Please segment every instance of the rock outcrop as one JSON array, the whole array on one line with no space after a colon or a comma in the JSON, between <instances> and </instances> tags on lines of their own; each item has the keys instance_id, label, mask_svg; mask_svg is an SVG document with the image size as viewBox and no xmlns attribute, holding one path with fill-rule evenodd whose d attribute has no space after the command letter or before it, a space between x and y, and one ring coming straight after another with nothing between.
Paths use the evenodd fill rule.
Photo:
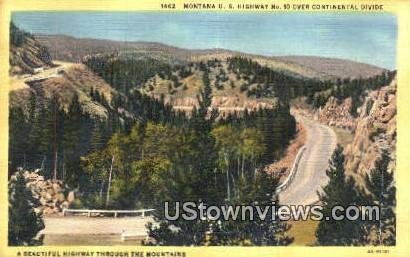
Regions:
<instances>
[{"instance_id":1,"label":"rock outcrop","mask_svg":"<svg viewBox=\"0 0 410 257\"><path fill-rule=\"evenodd\" d=\"M41 205L34 210L45 215L56 214L61 213L63 209L68 208L71 203L75 200L75 192L69 188L60 180L45 180L43 176L39 174L39 170L33 171L35 172L24 171L24 176L27 182L27 187L30 188L33 193L34 198L38 200Z\"/></svg>"},{"instance_id":2,"label":"rock outcrop","mask_svg":"<svg viewBox=\"0 0 410 257\"><path fill-rule=\"evenodd\" d=\"M340 101L331 96L324 107L314 113L310 111L310 115L322 123L331 126L347 129L353 133L353 139L351 143L346 146L344 152L346 157L345 166L347 172L357 178L357 181L362 181L362 175L369 172L374 166L375 161L380 157L383 150L388 151L392 160L389 167L394 171L395 165L396 143L396 115L397 111L396 102L396 97L397 79L395 78L391 83L377 90L367 92L362 105L357 110L357 117L353 117L350 112L352 105L351 97Z\"/></svg>"},{"instance_id":3,"label":"rock outcrop","mask_svg":"<svg viewBox=\"0 0 410 257\"><path fill-rule=\"evenodd\" d=\"M353 131L356 126L356 119L351 115L350 111L352 107L352 102L351 97L343 100L339 100L334 97L330 97L324 107L319 110L318 115L318 121L324 124L331 126L339 127Z\"/></svg>"},{"instance_id":4,"label":"rock outcrop","mask_svg":"<svg viewBox=\"0 0 410 257\"><path fill-rule=\"evenodd\" d=\"M373 167L375 160L380 157L382 150L387 150L392 158L391 164L391 169L395 169L396 139L396 115L397 111L396 104L396 92L397 82L395 78L391 84L369 93L360 109L359 116L356 121L357 123L353 140L351 144L347 146L345 150L346 158L346 170L358 175L366 173Z\"/></svg>"}]
</instances>

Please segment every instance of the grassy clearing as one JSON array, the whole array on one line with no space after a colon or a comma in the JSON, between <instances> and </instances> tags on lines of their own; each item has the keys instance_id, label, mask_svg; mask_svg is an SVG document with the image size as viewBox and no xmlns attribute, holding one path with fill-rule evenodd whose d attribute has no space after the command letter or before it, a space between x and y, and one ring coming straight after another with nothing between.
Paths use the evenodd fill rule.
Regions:
<instances>
[{"instance_id":1,"label":"grassy clearing","mask_svg":"<svg viewBox=\"0 0 410 257\"><path fill-rule=\"evenodd\" d=\"M311 245L314 243L315 239L315 232L318 225L318 221L314 221L309 219L310 220L304 221L296 221L292 220L287 222L292 226L289 232L290 236L294 237L294 242L290 245L295 246L302 246Z\"/></svg>"}]
</instances>

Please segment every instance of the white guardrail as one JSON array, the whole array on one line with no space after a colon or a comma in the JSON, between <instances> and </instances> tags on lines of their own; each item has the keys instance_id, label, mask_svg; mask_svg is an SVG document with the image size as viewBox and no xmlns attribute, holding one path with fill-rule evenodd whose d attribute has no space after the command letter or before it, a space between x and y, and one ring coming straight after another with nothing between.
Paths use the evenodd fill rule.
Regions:
<instances>
[{"instance_id":1,"label":"white guardrail","mask_svg":"<svg viewBox=\"0 0 410 257\"><path fill-rule=\"evenodd\" d=\"M276 188L276 193L279 193L286 189L292 182L297 172L297 168L298 170L300 160L303 154L306 149L306 146L304 146L300 148L297 154L294 162L290 173L286 180Z\"/></svg>"},{"instance_id":2,"label":"white guardrail","mask_svg":"<svg viewBox=\"0 0 410 257\"><path fill-rule=\"evenodd\" d=\"M87 214L88 217L91 217L92 214L112 214L115 218L120 214L139 214L140 217L144 217L151 214L156 209L150 209L130 210L99 210L79 209L64 209L63 212L63 216L67 216L65 215L69 213L76 214L74 213L83 214Z\"/></svg>"}]
</instances>

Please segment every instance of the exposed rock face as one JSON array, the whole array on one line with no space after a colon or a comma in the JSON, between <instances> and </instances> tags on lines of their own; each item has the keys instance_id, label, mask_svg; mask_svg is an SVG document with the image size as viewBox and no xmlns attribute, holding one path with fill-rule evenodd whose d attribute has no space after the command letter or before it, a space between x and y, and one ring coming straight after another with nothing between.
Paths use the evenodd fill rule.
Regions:
<instances>
[{"instance_id":1,"label":"exposed rock face","mask_svg":"<svg viewBox=\"0 0 410 257\"><path fill-rule=\"evenodd\" d=\"M335 98L331 97L323 108L314 114L319 121L330 126L338 127L347 129L353 132L353 141L345 147L346 162L346 171L351 175L355 176L358 182L362 180L362 175L368 172L372 169L375 162L381 155L383 149L387 150L392 160L390 164L391 171L395 169L396 149L396 114L397 110L396 103L396 95L397 81L395 78L390 84L377 90L371 91L366 96L362 105L358 109L358 114L356 118L351 115L349 111L352 103L350 97L340 102Z\"/></svg>"},{"instance_id":2,"label":"exposed rock face","mask_svg":"<svg viewBox=\"0 0 410 257\"><path fill-rule=\"evenodd\" d=\"M332 126L344 128L350 130L354 130L356 126L356 120L350 113L351 108L352 106L352 102L351 97L343 100L339 100L334 97L330 97L328 101L324 107L319 110L318 115L318 121L327 125Z\"/></svg>"},{"instance_id":3,"label":"exposed rock face","mask_svg":"<svg viewBox=\"0 0 410 257\"><path fill-rule=\"evenodd\" d=\"M34 198L38 199L40 206L36 208L36 212L44 213L44 215L57 214L61 212L64 208L68 208L71 203L75 200L75 195L74 191L70 190L62 181L58 180L54 181L50 180L44 180L44 177L39 174L38 170L33 172L25 171L24 176L27 182L27 187L31 189L33 193Z\"/></svg>"},{"instance_id":4,"label":"exposed rock face","mask_svg":"<svg viewBox=\"0 0 410 257\"><path fill-rule=\"evenodd\" d=\"M392 160L390 164L392 171L395 167L396 141L396 114L397 110L396 103L396 97L397 79L395 78L390 84L377 90L370 91L365 98L363 104L357 110L358 114L356 118L351 115L349 111L351 109L352 103L350 98L341 101L331 97L323 108L313 114L321 123L336 127L340 127L352 131L354 135L353 140L349 145L347 145L344 152L346 157L345 163L347 172L357 178L359 182L362 180L362 175L368 172L372 169L375 162L381 155L383 149L387 150Z\"/></svg>"},{"instance_id":5,"label":"exposed rock face","mask_svg":"<svg viewBox=\"0 0 410 257\"><path fill-rule=\"evenodd\" d=\"M346 170L351 171L357 174L362 174L366 173L373 167L375 160L379 158L382 150L387 150L392 158L391 167L394 171L395 165L396 143L396 115L397 111L396 104L396 92L397 82L395 78L390 85L369 93L363 105L360 109L359 116L357 119L357 125L355 131L355 135L352 143L346 147L345 151L346 157Z\"/></svg>"},{"instance_id":6,"label":"exposed rock face","mask_svg":"<svg viewBox=\"0 0 410 257\"><path fill-rule=\"evenodd\" d=\"M254 110L266 108L271 108L274 103L274 100L267 101L256 99L248 99L240 101L238 97L220 96L213 96L211 106L213 108L221 108L230 109L228 108L235 109L240 108L244 109L245 108L249 110ZM164 102L178 108L178 107L193 108L194 106L197 108L199 107L199 103L197 97L189 97L177 98L165 97Z\"/></svg>"}]
</instances>

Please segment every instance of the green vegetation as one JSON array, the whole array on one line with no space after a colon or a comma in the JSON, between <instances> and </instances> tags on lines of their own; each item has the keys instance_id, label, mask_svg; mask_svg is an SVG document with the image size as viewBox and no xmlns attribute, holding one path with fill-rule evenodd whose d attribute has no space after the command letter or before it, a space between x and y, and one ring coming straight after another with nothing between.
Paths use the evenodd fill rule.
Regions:
<instances>
[{"instance_id":1,"label":"green vegetation","mask_svg":"<svg viewBox=\"0 0 410 257\"><path fill-rule=\"evenodd\" d=\"M340 100L350 97L352 98L352 105L350 113L355 116L357 115L357 108L363 104L364 99L364 95L367 90L374 90L387 85L392 81L396 74L396 71L387 71L379 75L369 78L365 79L361 78L357 79L343 79L345 80L338 79L333 87L327 97L322 94L321 95L317 94L313 96L313 102L317 102L319 106L323 105L327 101L328 97L333 96Z\"/></svg>"},{"instance_id":2,"label":"green vegetation","mask_svg":"<svg viewBox=\"0 0 410 257\"><path fill-rule=\"evenodd\" d=\"M239 221L180 220L170 221L165 219L163 202L191 201L208 205L270 205L273 201L279 206L278 197L274 193L279 179L264 171L263 167L281 158L289 142L295 134L295 119L290 115L289 100L304 96L308 97L306 102L316 107L323 106L332 95L340 100L351 97L353 102L351 113L355 116L357 107L361 105L365 92L388 84L394 78L395 72L388 72L371 78L328 81L309 79L269 68L247 58L231 57L224 60L217 59L192 63L173 63L169 60L157 59L124 52L88 56L82 62L114 88L110 98L96 88L89 89L88 95L92 102L106 112L106 118L97 118L84 111L79 99L81 95L74 93L67 106L62 104L63 97L57 94L48 99L41 90L33 90L27 105L10 108L9 123L9 178L19 167L30 170L39 168L46 178L61 179L80 193L71 208L112 208L119 209L156 208L155 220L160 226L147 225L149 233L159 245L288 245L294 241L289 223L269 220ZM388 171L389 156L384 153L366 179L366 190L358 188L353 179L345 176L343 149L339 146L333 155L330 168L326 171L330 181L319 197L324 206L324 215L329 216L333 205L373 204L382 207L382 220L378 223L351 221L320 221L315 232L317 245L356 245L371 244L395 245L395 190L392 173ZM26 184L22 174L18 173L15 180L11 179L9 190L9 241L11 245L24 245L41 244L41 240L33 239L44 226L40 216L32 210L37 204ZM271 99L273 104L267 108L220 116L217 110L211 110L212 96L228 90L245 97ZM142 93L145 88L154 93L158 84L167 88L170 95L195 91L187 86L189 79L196 87L198 104L189 115L173 110L172 106L164 104L164 95L156 99ZM19 48L28 40L34 40L30 34L19 30L11 23L11 44ZM45 60L50 58L45 48L39 48L39 56ZM312 231L316 224L307 227ZM35 82L32 87L40 87Z\"/></svg>"},{"instance_id":3,"label":"green vegetation","mask_svg":"<svg viewBox=\"0 0 410 257\"><path fill-rule=\"evenodd\" d=\"M263 220L258 217L252 221L248 220L244 221L226 221L216 222L212 224L208 245L266 245L270 246L287 245L293 242L294 238L290 237L288 232L291 226L285 222L279 221ZM278 179L263 170L255 174L252 184L246 183L250 179L245 176L239 178L239 185L236 196L226 202L232 205L250 205L257 204L263 207L271 205L274 200L277 208L279 204L277 196L272 194L270 190L278 185ZM267 217L271 217L275 214L271 213L272 209L267 212Z\"/></svg>"},{"instance_id":4,"label":"green vegetation","mask_svg":"<svg viewBox=\"0 0 410 257\"><path fill-rule=\"evenodd\" d=\"M10 72L13 74L34 73L34 69L44 66L53 66L52 60L47 48L38 43L35 39L34 36L16 27L12 21L10 24L10 35L9 39L10 45L10 55L9 59L10 63Z\"/></svg>"},{"instance_id":5,"label":"green vegetation","mask_svg":"<svg viewBox=\"0 0 410 257\"><path fill-rule=\"evenodd\" d=\"M350 111L352 115L356 115L357 108L363 103L364 95L367 90L373 90L389 84L395 75L395 71L388 71L372 77L366 78L323 80L308 78L286 72L272 69L248 58L238 56L234 57L229 57L225 60L213 59L196 63L174 64L170 61L160 60L144 57L127 56L123 53L116 53L109 55L98 55L87 58L84 62L89 68L101 76L123 94L132 89L146 88L147 92L156 93L157 81L144 85L151 78L157 74L161 80L168 81L168 94L173 95L178 91L182 91L181 95L185 95L184 91L189 88L182 80L194 74L208 73L210 86L215 89L215 94L226 91L233 92L237 95L245 95L249 98L262 98L267 99L278 98L285 101L303 96L307 97L306 102L316 108L324 106L329 98L333 96L338 99L352 98L352 107ZM229 75L234 75L235 79L231 81Z\"/></svg>"},{"instance_id":6,"label":"green vegetation","mask_svg":"<svg viewBox=\"0 0 410 257\"><path fill-rule=\"evenodd\" d=\"M22 171L16 173L15 177L12 178L9 183L9 202L8 237L9 245L13 246L34 245L42 245L42 238L37 238L38 232L44 228L44 224L41 215L35 212L34 208L40 205L33 196L32 192L26 186L27 181L25 179Z\"/></svg>"},{"instance_id":7,"label":"green vegetation","mask_svg":"<svg viewBox=\"0 0 410 257\"><path fill-rule=\"evenodd\" d=\"M396 73L395 71L387 71L379 75L370 78L348 79L338 79L335 81L323 81L316 79L309 79L273 70L247 58L239 57L227 58L228 66L228 70L235 73L237 77L243 79L247 82L241 85L241 91L246 92L247 96L259 98L264 97L294 98L302 96L307 96L307 103L312 105L316 108L325 105L329 97L333 96L340 100L350 97L352 98L352 107L350 111L355 116L357 109L363 103L365 90L373 90L389 84L394 77Z\"/></svg>"},{"instance_id":8,"label":"green vegetation","mask_svg":"<svg viewBox=\"0 0 410 257\"><path fill-rule=\"evenodd\" d=\"M375 162L375 166L365 178L365 189L359 188L352 177L346 177L344 167L344 161L343 148L339 145L332 156L331 165L327 172L329 178L329 182L323 189L323 193L320 194L320 200L324 206L323 213L324 216L331 217L331 213L333 206L342 206L345 208L352 205L361 206L378 206L380 209L380 221L366 221L356 220L352 221L345 219L339 221L331 220L325 220L320 221L316 230L316 244L328 246L347 245L395 245L396 231L395 207L396 203L395 192L395 187L393 181L393 173L388 170L390 159L387 153L383 152L381 158ZM360 217L370 214L360 212Z\"/></svg>"},{"instance_id":9,"label":"green vegetation","mask_svg":"<svg viewBox=\"0 0 410 257\"><path fill-rule=\"evenodd\" d=\"M370 244L377 245L396 245L396 217L395 213L396 201L396 190L394 182L393 172L389 170L390 157L386 151L382 151L382 157L375 162L375 166L365 177L365 183L368 194L366 194L366 199L368 199L370 204L378 206L381 210L380 217L381 217L380 221L367 224L367 229L371 235L368 239Z\"/></svg>"},{"instance_id":10,"label":"green vegetation","mask_svg":"<svg viewBox=\"0 0 410 257\"><path fill-rule=\"evenodd\" d=\"M85 59L84 63L94 72L100 76L121 93L126 94L133 88L140 88L146 80L157 74L163 77L171 78L171 66L163 62L150 58L140 58L127 54L114 53L112 54L92 56Z\"/></svg>"},{"instance_id":11,"label":"green vegetation","mask_svg":"<svg viewBox=\"0 0 410 257\"><path fill-rule=\"evenodd\" d=\"M15 25L12 21L10 24L10 45L13 45L18 47L22 45L25 41L26 38L31 38L33 37L31 34L21 30L15 26Z\"/></svg>"},{"instance_id":12,"label":"green vegetation","mask_svg":"<svg viewBox=\"0 0 410 257\"><path fill-rule=\"evenodd\" d=\"M114 96L110 103L103 95L91 90L91 94L94 101L107 109L108 117L104 120L97 119L84 112L75 94L68 108L64 108L56 97L43 101L41 97L32 93L27 106L11 107L9 119L10 122L9 176L19 167L30 169L41 168L46 177L53 177L54 166L59 171L58 178L63 179L75 187L81 186L84 174L80 170L80 157L85 155L94 150L98 150L104 146L115 132L122 132L129 131L136 120L151 120L155 122L165 122L165 120L175 123L180 122L185 119L183 114L173 112L171 106L165 106L162 102L136 92L126 97L119 95ZM120 112L124 109L130 112Z\"/></svg>"},{"instance_id":13,"label":"green vegetation","mask_svg":"<svg viewBox=\"0 0 410 257\"><path fill-rule=\"evenodd\" d=\"M192 136L197 139L194 140L195 146L191 151L194 155L189 156L185 155L189 159L184 161L190 165L182 172L178 170L179 165L172 164L171 173L168 177L173 178L173 183L165 183L161 188L167 193L161 198L170 202L179 201L183 202L190 201L207 204L223 205L228 203L237 204L251 204L256 201L263 205L271 204L274 197L273 193L277 183L277 179L263 171L255 172L259 157L263 154L263 147L259 146L263 139L257 130L249 130L235 131L234 127L224 126L212 130L212 122L216 116L216 111L212 112L210 118L207 118L208 108L211 103L211 90L205 74L204 79L205 87L201 94L199 108L194 110L192 116ZM162 245L241 245L245 244L256 245L287 245L293 240L285 235L290 226L285 223L267 220L261 220L245 222L234 221L217 223L207 220L186 221L181 219L174 221L166 220L162 200L156 206L157 212L154 218L160 226L148 225L149 235L155 239L157 244ZM232 157L236 155L238 159L237 171L230 170ZM239 144L229 144L228 140L239 134ZM245 167L245 154L250 162L250 166ZM242 165L240 171L239 160L242 155ZM253 183L246 183L246 181L253 181ZM170 228L177 227L177 231ZM173 152L177 152L174 147Z\"/></svg>"},{"instance_id":14,"label":"green vegetation","mask_svg":"<svg viewBox=\"0 0 410 257\"><path fill-rule=\"evenodd\" d=\"M265 164L279 159L295 131L295 122L289 111L287 101L279 101L271 108L220 117L216 110L209 111L212 99L212 90L208 64L201 64L203 88L198 96L199 106L188 116L181 112L174 111L171 106L142 94L132 86L117 86L121 91L113 94L110 101L95 88L87 92L93 101L107 110L107 119L100 120L85 113L77 97L73 98L69 106L65 109L56 96L45 101L39 101L38 92L32 95L28 106L10 108L10 174L18 167L29 169L40 168L46 178L59 178L80 191L81 202L77 201L76 206L84 208L105 208L128 209L153 207L157 209L156 220L162 225L158 228L150 227L150 232L159 244L202 245L209 244L287 245L293 240L285 235L289 227L286 223L262 221L239 224L224 223L218 228L208 221L176 222L172 224L180 229L178 233L169 230L169 225L163 215L163 201L193 201L208 204L224 204L228 203L245 204L259 198L259 202L268 204L276 196L272 194L277 184L277 179L259 170ZM112 82L119 85L130 78L120 72ZM138 70L142 62L128 63L130 70ZM178 71L179 76L189 76L190 68L184 72ZM217 229L233 231L223 234L217 233ZM210 233L211 239L205 237L205 233ZM159 65L158 70L162 70L163 66ZM245 181L253 181L252 185Z\"/></svg>"},{"instance_id":15,"label":"green vegetation","mask_svg":"<svg viewBox=\"0 0 410 257\"><path fill-rule=\"evenodd\" d=\"M344 167L344 161L343 148L339 145L332 156L330 167L326 172L330 182L323 188L323 193L320 194L320 200L324 206L323 211L323 215L326 217L331 217L332 213L332 208L337 205L346 208L351 205L360 205L360 195L355 185L355 183L352 177L346 178ZM359 245L364 243L364 230L360 221L351 221L344 219L339 221L333 220L323 220L320 222L316 231L317 243L320 245Z\"/></svg>"},{"instance_id":16,"label":"green vegetation","mask_svg":"<svg viewBox=\"0 0 410 257\"><path fill-rule=\"evenodd\" d=\"M265 66L261 66L259 63L247 58L239 57L227 58L228 66L228 70L234 72L238 78L246 79L247 83L242 86L241 91L247 91L247 96L255 96L256 98L265 97L271 97L276 96L282 98L292 98L303 95L308 95L310 90L314 92L324 90L330 86L330 82L323 82L319 80L311 79L306 79L290 75L283 72L273 70ZM257 87L250 87L254 84Z\"/></svg>"}]
</instances>

